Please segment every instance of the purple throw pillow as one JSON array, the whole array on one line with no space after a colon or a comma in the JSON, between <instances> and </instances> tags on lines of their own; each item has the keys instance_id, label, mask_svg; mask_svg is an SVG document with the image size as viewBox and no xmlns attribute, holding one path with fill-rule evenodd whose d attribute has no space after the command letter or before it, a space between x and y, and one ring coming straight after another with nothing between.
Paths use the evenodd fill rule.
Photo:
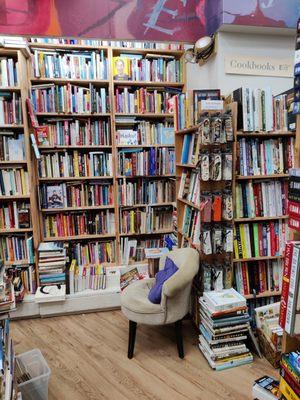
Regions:
<instances>
[{"instance_id":1,"label":"purple throw pillow","mask_svg":"<svg viewBox=\"0 0 300 400\"><path fill-rule=\"evenodd\" d=\"M156 304L160 304L163 284L173 275L178 271L178 268L172 260L168 257L167 256L165 263L164 269L159 271L156 275L156 281L154 285L151 289L148 295L148 299L153 303Z\"/></svg>"}]
</instances>

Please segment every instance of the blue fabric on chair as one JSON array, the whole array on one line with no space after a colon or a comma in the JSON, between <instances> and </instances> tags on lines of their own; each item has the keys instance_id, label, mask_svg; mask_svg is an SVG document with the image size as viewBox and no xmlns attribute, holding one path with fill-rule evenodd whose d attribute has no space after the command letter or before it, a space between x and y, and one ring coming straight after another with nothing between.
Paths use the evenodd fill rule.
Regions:
<instances>
[{"instance_id":1,"label":"blue fabric on chair","mask_svg":"<svg viewBox=\"0 0 300 400\"><path fill-rule=\"evenodd\" d=\"M156 275L156 281L154 285L150 290L148 297L148 298L152 303L156 304L160 304L161 300L162 290L163 284L173 275L178 271L178 268L174 262L168 257L167 256L165 263L164 269L159 271Z\"/></svg>"}]
</instances>

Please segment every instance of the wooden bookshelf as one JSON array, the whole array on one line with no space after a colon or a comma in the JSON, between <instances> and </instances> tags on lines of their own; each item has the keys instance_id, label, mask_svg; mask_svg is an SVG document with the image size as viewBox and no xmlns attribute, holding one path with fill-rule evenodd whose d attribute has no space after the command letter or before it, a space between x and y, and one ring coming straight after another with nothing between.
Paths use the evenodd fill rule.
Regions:
<instances>
[{"instance_id":1,"label":"wooden bookshelf","mask_svg":"<svg viewBox=\"0 0 300 400\"><path fill-rule=\"evenodd\" d=\"M237 175L235 179L238 181L239 180L259 180L264 179L262 180L275 179L287 178L290 176L287 174L274 174L270 175L256 175L250 176L252 175L247 176Z\"/></svg>"},{"instance_id":2,"label":"wooden bookshelf","mask_svg":"<svg viewBox=\"0 0 300 400\"><path fill-rule=\"evenodd\" d=\"M253 132L253 133L238 131L237 133L237 137L240 138L261 138L265 139L277 137L288 137L295 136L297 132L293 131L283 131L263 132Z\"/></svg>"},{"instance_id":3,"label":"wooden bookshelf","mask_svg":"<svg viewBox=\"0 0 300 400\"><path fill-rule=\"evenodd\" d=\"M244 223L255 222L264 221L281 220L288 219L288 215L284 215L282 216L262 217L248 218L235 218L235 223Z\"/></svg>"},{"instance_id":4,"label":"wooden bookshelf","mask_svg":"<svg viewBox=\"0 0 300 400\"><path fill-rule=\"evenodd\" d=\"M266 292L255 294L257 295L249 294L251 295L246 295L244 296L247 300L252 299L261 298L274 297L282 295L280 291L264 291Z\"/></svg>"},{"instance_id":5,"label":"wooden bookshelf","mask_svg":"<svg viewBox=\"0 0 300 400\"><path fill-rule=\"evenodd\" d=\"M249 258L233 259L234 264L235 263L242 262L247 262L260 261L275 260L282 259L285 257L281 255L279 256L267 256L253 257Z\"/></svg>"}]
</instances>

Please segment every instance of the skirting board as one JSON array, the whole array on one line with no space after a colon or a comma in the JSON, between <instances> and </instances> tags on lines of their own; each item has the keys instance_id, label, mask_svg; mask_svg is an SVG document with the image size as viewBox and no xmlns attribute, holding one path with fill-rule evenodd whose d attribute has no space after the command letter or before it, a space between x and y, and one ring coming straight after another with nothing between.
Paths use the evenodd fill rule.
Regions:
<instances>
[{"instance_id":1,"label":"skirting board","mask_svg":"<svg viewBox=\"0 0 300 400\"><path fill-rule=\"evenodd\" d=\"M103 311L120 308L121 303L120 300L120 293L112 293L100 294L98 293L92 294L86 295L67 295L66 300L61 302L35 303L33 296L27 299L17 306L17 309L10 313L10 320L19 319L45 317L56 316L68 314L83 313L88 312Z\"/></svg>"}]
</instances>

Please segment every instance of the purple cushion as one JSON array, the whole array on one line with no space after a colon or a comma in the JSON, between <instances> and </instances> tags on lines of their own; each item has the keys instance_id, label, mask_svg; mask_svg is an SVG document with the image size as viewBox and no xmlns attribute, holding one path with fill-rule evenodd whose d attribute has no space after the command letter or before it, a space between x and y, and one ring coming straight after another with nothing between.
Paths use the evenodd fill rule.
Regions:
<instances>
[{"instance_id":1,"label":"purple cushion","mask_svg":"<svg viewBox=\"0 0 300 400\"><path fill-rule=\"evenodd\" d=\"M153 303L156 304L160 304L161 300L162 288L165 281L166 281L173 275L178 271L178 268L172 260L168 257L167 256L165 263L164 269L158 272L155 277L156 281L154 285L151 289L148 295L148 299Z\"/></svg>"}]
</instances>

